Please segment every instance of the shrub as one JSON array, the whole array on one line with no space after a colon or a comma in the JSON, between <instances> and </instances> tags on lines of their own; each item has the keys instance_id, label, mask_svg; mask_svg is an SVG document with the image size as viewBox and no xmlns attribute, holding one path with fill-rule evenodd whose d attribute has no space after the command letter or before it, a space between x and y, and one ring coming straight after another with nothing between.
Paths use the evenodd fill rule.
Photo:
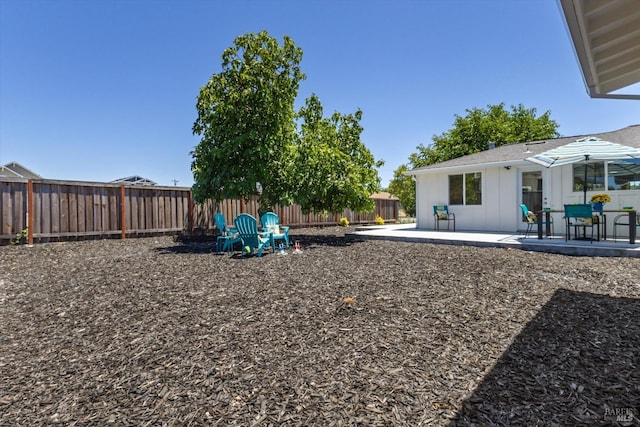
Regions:
<instances>
[{"instance_id":1,"label":"shrub","mask_svg":"<svg viewBox=\"0 0 640 427\"><path fill-rule=\"evenodd\" d=\"M375 219L376 224L380 225L384 225L385 223L384 219L381 216L377 215Z\"/></svg>"},{"instance_id":2,"label":"shrub","mask_svg":"<svg viewBox=\"0 0 640 427\"><path fill-rule=\"evenodd\" d=\"M345 227L349 226L349 222L347 218L345 217L341 217L339 221L339 225Z\"/></svg>"}]
</instances>

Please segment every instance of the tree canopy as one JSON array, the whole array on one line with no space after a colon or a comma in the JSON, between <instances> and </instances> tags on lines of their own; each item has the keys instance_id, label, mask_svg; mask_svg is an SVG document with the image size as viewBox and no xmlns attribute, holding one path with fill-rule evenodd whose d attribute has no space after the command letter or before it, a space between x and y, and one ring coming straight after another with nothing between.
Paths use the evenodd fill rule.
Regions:
<instances>
[{"instance_id":1,"label":"tree canopy","mask_svg":"<svg viewBox=\"0 0 640 427\"><path fill-rule=\"evenodd\" d=\"M295 201L301 206L303 212L328 212L337 213L347 208L357 211L371 211L374 207L374 201L370 198L371 194L379 191L379 179L376 168L381 166L383 162L377 162L372 154L360 140L362 111L358 110L353 114L343 115L335 111L330 119L323 117L323 109L318 97L314 93L299 111L299 116L302 121L298 144L292 157L294 163L292 184Z\"/></svg>"},{"instance_id":2,"label":"tree canopy","mask_svg":"<svg viewBox=\"0 0 640 427\"><path fill-rule=\"evenodd\" d=\"M508 112L504 107L504 103L496 105L490 105L485 109L474 108L466 110L466 116L455 115L453 127L439 135L434 135L432 139L433 143L426 147L422 144L417 147L418 152L410 154L408 164L404 164L397 168L391 181L388 189L390 193L398 197L409 215L415 215L415 183L412 176L403 175L405 171L420 167L442 162L488 149L489 143L494 142L496 147L508 144L560 137L557 131L558 124L550 118L550 110L536 118L536 108L525 108L521 103L517 106L511 106Z\"/></svg>"},{"instance_id":3,"label":"tree canopy","mask_svg":"<svg viewBox=\"0 0 640 427\"><path fill-rule=\"evenodd\" d=\"M317 96L313 94L297 114L293 109L300 82L305 78L300 67L302 52L289 37L285 36L282 46L264 30L257 34L249 33L236 38L232 47L226 49L222 56L222 71L214 75L200 90L196 105L198 117L193 126L193 133L202 136L193 153L192 169L194 177L193 193L197 203L211 198L217 202L227 198L247 198L260 193L260 209L264 210L277 204L299 203L305 212L339 212L346 208L371 211L375 205L369 196L380 189L377 168L381 165L360 140L362 111L344 115L336 112L329 118L324 118L322 106Z\"/></svg>"},{"instance_id":4,"label":"tree canopy","mask_svg":"<svg viewBox=\"0 0 640 427\"><path fill-rule=\"evenodd\" d=\"M196 105L198 117L193 126L193 132L203 137L193 152L192 170L194 177L193 193L196 201L201 202L207 199L245 198L258 193L257 184L261 184L261 199L269 205L278 203L283 196L280 172L286 147L293 143L296 130L294 104L300 82L305 77L300 68L302 50L286 35L281 46L266 31L257 34L249 33L236 38L233 46L226 49L222 55L222 71L212 76L205 86L201 88Z\"/></svg>"}]
</instances>

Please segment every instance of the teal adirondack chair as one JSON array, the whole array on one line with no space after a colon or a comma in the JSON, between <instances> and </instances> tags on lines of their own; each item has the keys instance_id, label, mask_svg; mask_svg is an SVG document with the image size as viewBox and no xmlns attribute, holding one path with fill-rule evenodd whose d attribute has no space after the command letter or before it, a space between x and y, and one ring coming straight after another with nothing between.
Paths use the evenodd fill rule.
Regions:
<instances>
[{"instance_id":1,"label":"teal adirondack chair","mask_svg":"<svg viewBox=\"0 0 640 427\"><path fill-rule=\"evenodd\" d=\"M237 216L234 220L235 227L238 232L241 239L242 239L243 249L248 246L252 254L256 248L258 257L261 257L265 246L273 248L272 232L259 232L256 218L248 214L244 213Z\"/></svg>"},{"instance_id":2,"label":"teal adirondack chair","mask_svg":"<svg viewBox=\"0 0 640 427\"><path fill-rule=\"evenodd\" d=\"M272 232L273 248L275 251L275 240L284 240L287 248L289 247L289 226L284 226L279 224L279 219L278 215L273 212L267 212L261 216L261 220L262 228L263 232L269 231Z\"/></svg>"},{"instance_id":3,"label":"teal adirondack chair","mask_svg":"<svg viewBox=\"0 0 640 427\"><path fill-rule=\"evenodd\" d=\"M224 215L219 212L215 216L215 222L220 234L217 238L216 243L216 253L220 252L220 247L222 243L222 251L226 251L231 252L235 243L241 243L242 241L236 229L232 227L227 227L226 222Z\"/></svg>"}]
</instances>

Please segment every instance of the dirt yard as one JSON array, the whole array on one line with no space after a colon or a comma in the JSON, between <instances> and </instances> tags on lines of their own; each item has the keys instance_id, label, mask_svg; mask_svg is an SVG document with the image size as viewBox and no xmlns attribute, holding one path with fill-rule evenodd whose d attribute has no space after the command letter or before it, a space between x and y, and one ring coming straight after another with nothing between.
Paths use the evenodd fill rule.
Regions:
<instances>
[{"instance_id":1,"label":"dirt yard","mask_svg":"<svg viewBox=\"0 0 640 427\"><path fill-rule=\"evenodd\" d=\"M293 239L301 242L303 253L283 256L268 253L262 258L215 253L214 242L181 242L169 237L93 241L0 247L0 425L195 425L280 426L607 425L615 424L617 413L632 414L625 426L640 423L640 266L638 259L574 257L503 249L344 239L344 227L292 230Z\"/></svg>"}]
</instances>

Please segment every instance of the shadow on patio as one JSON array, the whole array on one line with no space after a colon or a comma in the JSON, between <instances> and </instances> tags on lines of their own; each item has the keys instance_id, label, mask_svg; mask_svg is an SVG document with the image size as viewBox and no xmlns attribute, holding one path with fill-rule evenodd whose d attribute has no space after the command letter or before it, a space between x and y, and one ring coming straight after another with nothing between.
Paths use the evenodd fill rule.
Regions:
<instances>
[{"instance_id":1,"label":"shadow on patio","mask_svg":"<svg viewBox=\"0 0 640 427\"><path fill-rule=\"evenodd\" d=\"M518 336L462 407L450 425L640 425L640 377L640 300L578 292L561 289L557 291L537 315Z\"/></svg>"}]
</instances>

